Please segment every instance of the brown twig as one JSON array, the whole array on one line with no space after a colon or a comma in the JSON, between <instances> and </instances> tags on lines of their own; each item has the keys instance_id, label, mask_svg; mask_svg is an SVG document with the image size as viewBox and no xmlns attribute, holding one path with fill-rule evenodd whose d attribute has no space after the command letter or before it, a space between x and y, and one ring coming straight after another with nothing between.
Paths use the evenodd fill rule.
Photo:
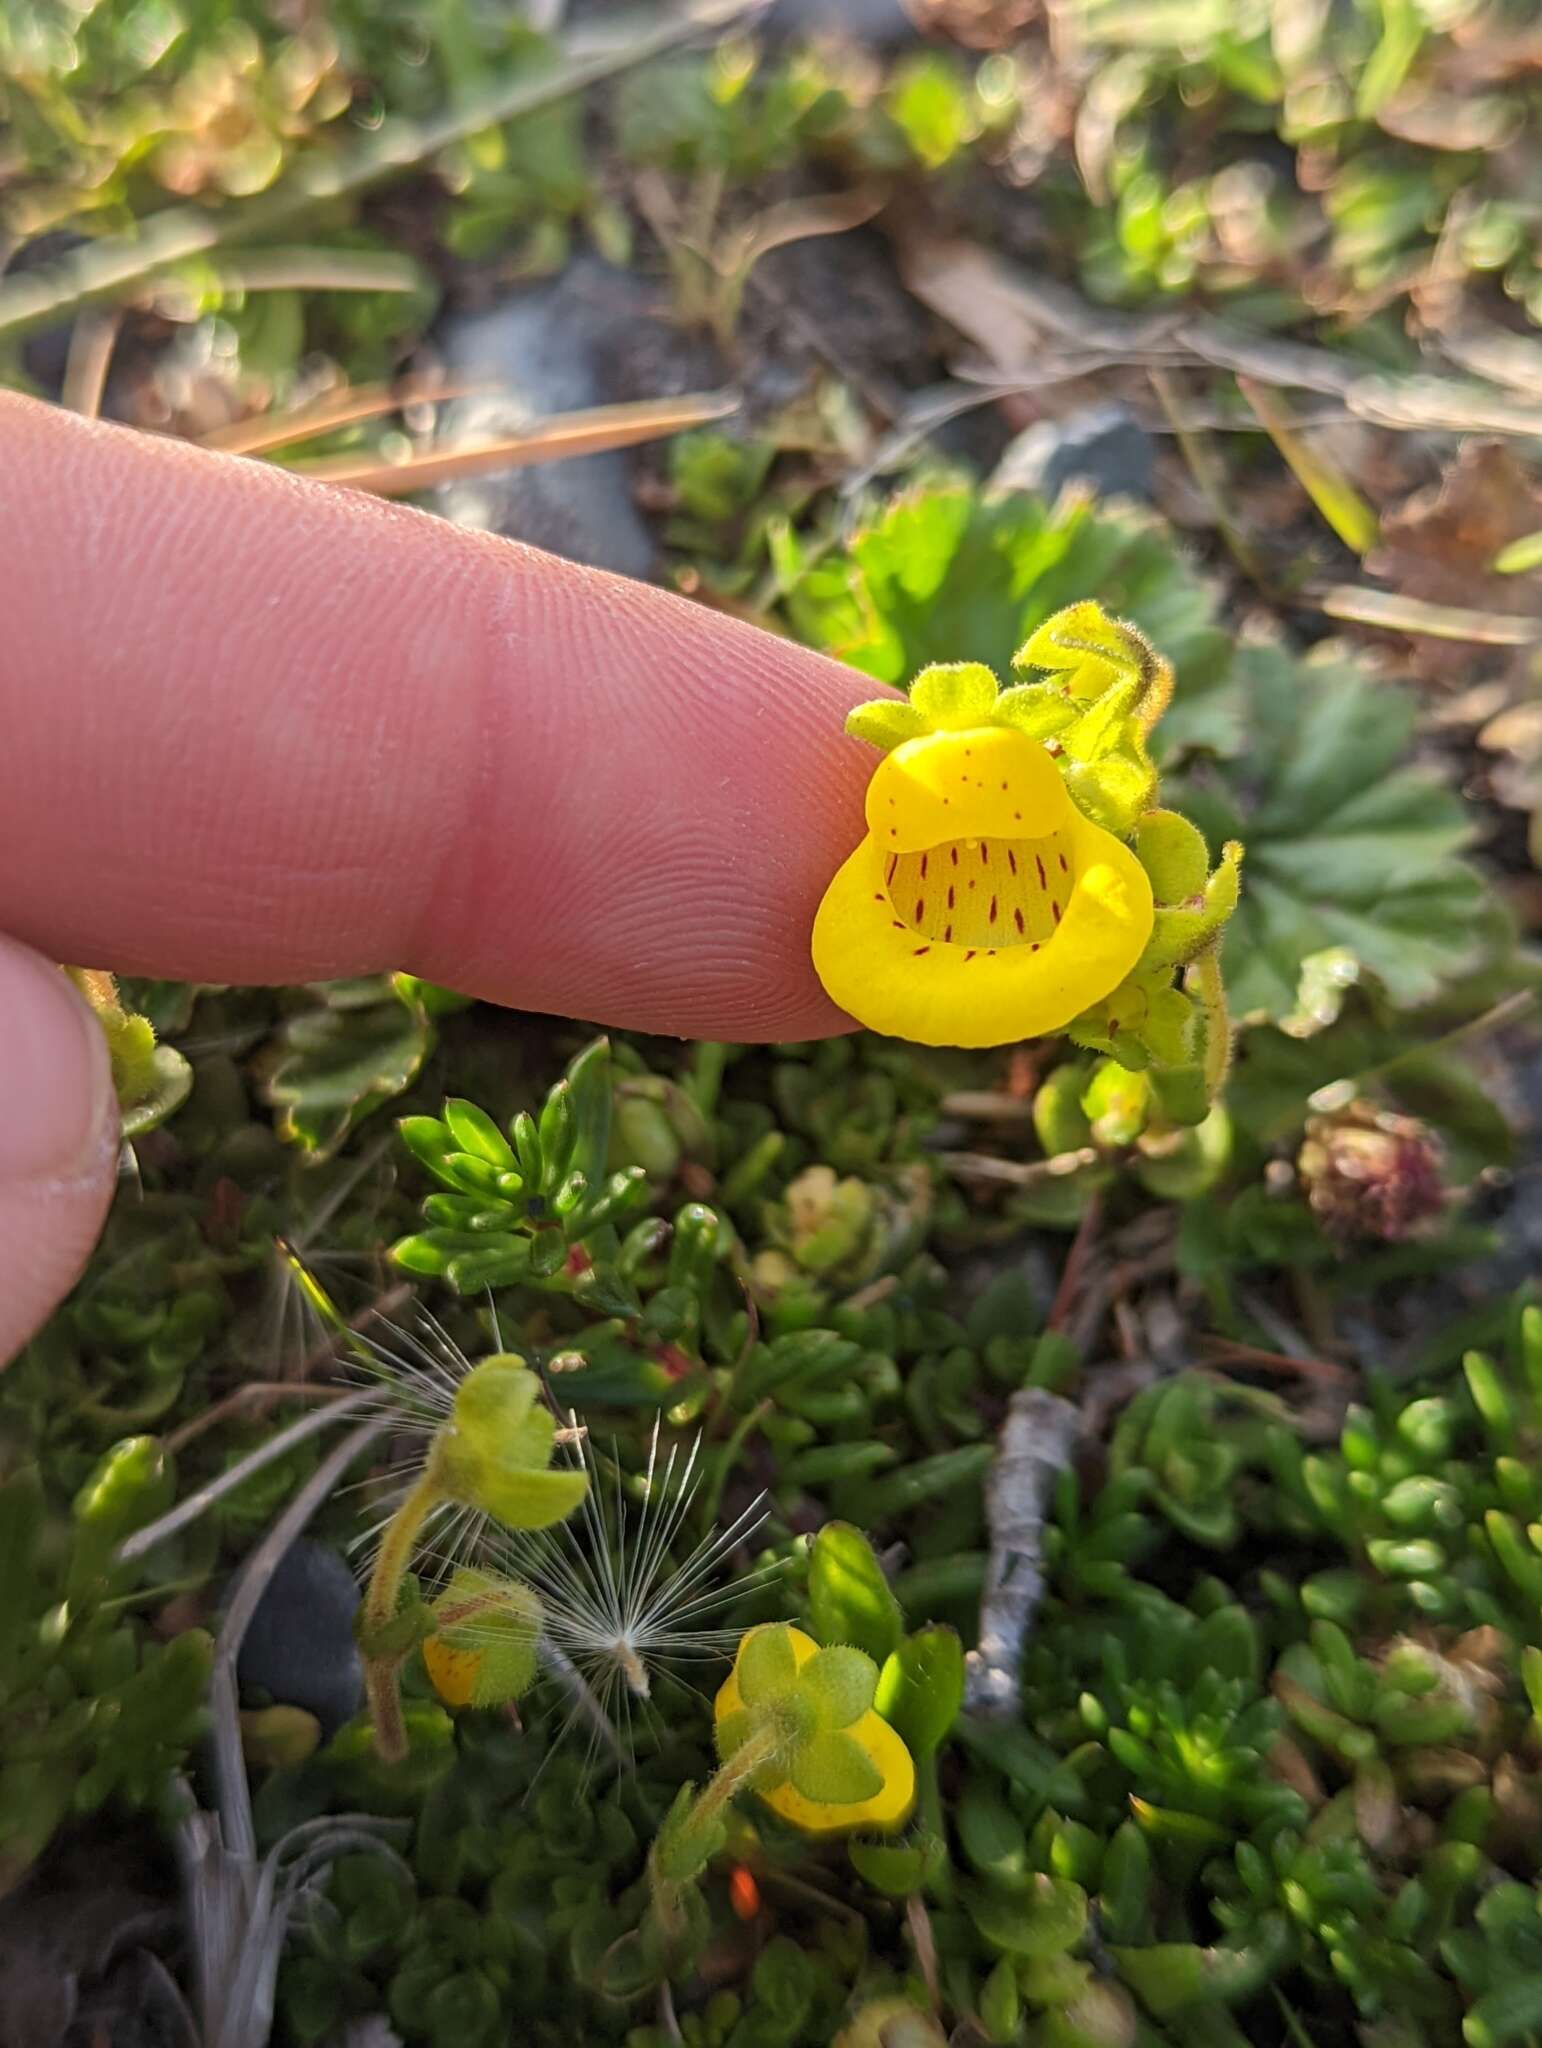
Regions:
<instances>
[{"instance_id":1,"label":"brown twig","mask_svg":"<svg viewBox=\"0 0 1542 2048\"><path fill-rule=\"evenodd\" d=\"M1204 1350L1216 1363L1237 1365L1339 1385L1352 1382L1355 1376L1350 1370L1333 1362L1312 1356L1275 1352L1222 1337L1211 1336L1201 1339Z\"/></svg>"},{"instance_id":2,"label":"brown twig","mask_svg":"<svg viewBox=\"0 0 1542 2048\"><path fill-rule=\"evenodd\" d=\"M1087 1146L1034 1161L1007 1160L985 1153L948 1151L937 1154L940 1163L950 1171L963 1177L1021 1187L1030 1187L1050 1179L1061 1178L1098 1163L1102 1155L1096 1147Z\"/></svg>"},{"instance_id":3,"label":"brown twig","mask_svg":"<svg viewBox=\"0 0 1542 2048\"><path fill-rule=\"evenodd\" d=\"M245 1383L213 1406L164 1438L164 1450L174 1456L208 1430L249 1407L255 1407L261 1416L274 1402L285 1399L336 1400L346 1397L348 1390L313 1383L259 1381Z\"/></svg>"},{"instance_id":4,"label":"brown twig","mask_svg":"<svg viewBox=\"0 0 1542 2048\"><path fill-rule=\"evenodd\" d=\"M1094 1190L1089 1196L1065 1262L1058 1287L1045 1326L1046 1332L1060 1330L1068 1319L1083 1280L1084 1272L1101 1220L1102 1206L1100 1191Z\"/></svg>"}]
</instances>

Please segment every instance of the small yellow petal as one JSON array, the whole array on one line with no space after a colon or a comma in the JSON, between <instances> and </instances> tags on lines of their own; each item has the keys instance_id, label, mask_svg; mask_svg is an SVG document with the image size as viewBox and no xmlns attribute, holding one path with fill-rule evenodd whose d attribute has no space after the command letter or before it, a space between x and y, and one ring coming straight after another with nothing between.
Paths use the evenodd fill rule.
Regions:
<instances>
[{"instance_id":1,"label":"small yellow petal","mask_svg":"<svg viewBox=\"0 0 1542 2048\"><path fill-rule=\"evenodd\" d=\"M484 1653L476 1649L452 1647L440 1637L431 1636L421 1645L424 1663L436 1694L445 1705L456 1708L465 1707L472 1703Z\"/></svg>"},{"instance_id":2,"label":"small yellow petal","mask_svg":"<svg viewBox=\"0 0 1542 2048\"><path fill-rule=\"evenodd\" d=\"M865 813L870 832L886 851L910 852L965 834L1005 838L1042 836L1064 823L1071 808L1064 782L1042 744L1013 728L990 726L930 734L901 744L878 764L867 792Z\"/></svg>"}]
</instances>

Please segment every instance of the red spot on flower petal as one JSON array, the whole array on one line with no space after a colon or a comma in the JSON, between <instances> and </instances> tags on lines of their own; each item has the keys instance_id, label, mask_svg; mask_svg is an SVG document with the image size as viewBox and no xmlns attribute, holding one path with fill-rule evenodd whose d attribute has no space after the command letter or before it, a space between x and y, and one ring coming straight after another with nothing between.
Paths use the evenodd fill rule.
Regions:
<instances>
[{"instance_id":1,"label":"red spot on flower petal","mask_svg":"<svg viewBox=\"0 0 1542 2048\"><path fill-rule=\"evenodd\" d=\"M1059 904L1052 900L1051 906L1053 918L1058 925L1061 917L1061 910Z\"/></svg>"},{"instance_id":2,"label":"red spot on flower petal","mask_svg":"<svg viewBox=\"0 0 1542 2048\"><path fill-rule=\"evenodd\" d=\"M945 928L943 935L944 942L951 942L952 932L951 924L947 924Z\"/></svg>"},{"instance_id":3,"label":"red spot on flower petal","mask_svg":"<svg viewBox=\"0 0 1542 2048\"><path fill-rule=\"evenodd\" d=\"M1035 859L1039 885L1042 888L1047 888L1047 879L1042 859L1036 854Z\"/></svg>"},{"instance_id":4,"label":"red spot on flower petal","mask_svg":"<svg viewBox=\"0 0 1542 2048\"><path fill-rule=\"evenodd\" d=\"M1017 865L1014 851L1008 848L1008 860L1011 873L1015 875L1017 872Z\"/></svg>"},{"instance_id":5,"label":"red spot on flower petal","mask_svg":"<svg viewBox=\"0 0 1542 2048\"><path fill-rule=\"evenodd\" d=\"M993 895L990 902L989 913L989 921L993 923L996 921L997 915L998 902L997 897Z\"/></svg>"},{"instance_id":6,"label":"red spot on flower petal","mask_svg":"<svg viewBox=\"0 0 1542 2048\"><path fill-rule=\"evenodd\" d=\"M929 952L930 946L923 946L915 949L913 957L919 957Z\"/></svg>"},{"instance_id":7,"label":"red spot on flower petal","mask_svg":"<svg viewBox=\"0 0 1542 2048\"><path fill-rule=\"evenodd\" d=\"M957 846L955 845L950 850L950 856L952 864L956 866L959 858Z\"/></svg>"},{"instance_id":8,"label":"red spot on flower petal","mask_svg":"<svg viewBox=\"0 0 1542 2048\"><path fill-rule=\"evenodd\" d=\"M1014 910L1014 921L1019 934L1025 933L1025 923L1022 910L1019 908Z\"/></svg>"},{"instance_id":9,"label":"red spot on flower petal","mask_svg":"<svg viewBox=\"0 0 1542 2048\"><path fill-rule=\"evenodd\" d=\"M1069 873L1068 863L1064 853L1060 853L1058 857L1060 869L1064 873Z\"/></svg>"},{"instance_id":10,"label":"red spot on flower petal","mask_svg":"<svg viewBox=\"0 0 1542 2048\"><path fill-rule=\"evenodd\" d=\"M947 896L947 906L951 911L955 906L956 890L954 886L950 885Z\"/></svg>"},{"instance_id":11,"label":"red spot on flower petal","mask_svg":"<svg viewBox=\"0 0 1542 2048\"><path fill-rule=\"evenodd\" d=\"M927 877L929 855L923 852L920 867L920 875L923 880Z\"/></svg>"}]
</instances>

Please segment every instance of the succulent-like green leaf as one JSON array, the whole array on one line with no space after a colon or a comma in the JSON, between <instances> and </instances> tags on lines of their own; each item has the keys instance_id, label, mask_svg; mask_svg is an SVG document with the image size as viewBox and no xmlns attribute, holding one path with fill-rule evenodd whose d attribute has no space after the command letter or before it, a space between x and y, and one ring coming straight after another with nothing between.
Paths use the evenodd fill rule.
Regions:
<instances>
[{"instance_id":1,"label":"succulent-like green leaf","mask_svg":"<svg viewBox=\"0 0 1542 2048\"><path fill-rule=\"evenodd\" d=\"M809 1595L812 1632L823 1644L853 1643L879 1663L895 1648L904 1626L901 1610L866 1537L849 1523L829 1521L820 1529L810 1550Z\"/></svg>"}]
</instances>

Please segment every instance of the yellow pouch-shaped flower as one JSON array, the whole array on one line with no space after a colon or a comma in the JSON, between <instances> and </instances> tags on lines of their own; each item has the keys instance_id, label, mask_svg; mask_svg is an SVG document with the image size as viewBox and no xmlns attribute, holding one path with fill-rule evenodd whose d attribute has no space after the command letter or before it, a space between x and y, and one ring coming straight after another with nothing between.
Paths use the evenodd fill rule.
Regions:
<instances>
[{"instance_id":1,"label":"yellow pouch-shaped flower","mask_svg":"<svg viewBox=\"0 0 1542 2048\"><path fill-rule=\"evenodd\" d=\"M1150 879L1130 848L1078 810L1046 745L1012 724L991 722L998 695L990 672L972 667L947 674L953 690L932 692L934 729L903 740L878 764L866 796L867 835L834 877L818 909L812 935L813 964L830 997L868 1028L927 1044L984 1047L1057 1031L1118 986L1139 958L1152 932L1154 909ZM929 709L923 676L907 711ZM971 722L942 724L949 713Z\"/></svg>"},{"instance_id":2,"label":"yellow pouch-shaped flower","mask_svg":"<svg viewBox=\"0 0 1542 2048\"><path fill-rule=\"evenodd\" d=\"M757 1795L782 1818L808 1834L827 1834L856 1828L890 1830L904 1824L915 1798L915 1769L909 1752L897 1732L869 1705L839 1727L840 1736L856 1746L880 1784L869 1797L852 1801L814 1798L797 1789L790 1777L775 1769L752 1780ZM774 1646L783 1654L791 1652L786 1680L791 1684L816 1657L852 1660L868 1668L867 1697L871 1697L872 1664L857 1651L825 1651L806 1633L792 1626L769 1625L744 1637L734 1668L719 1690L714 1703L714 1722L721 1746L726 1731L742 1718L747 1704L740 1682L748 1648L759 1638L775 1635L781 1640ZM767 1677L762 1670L749 1688L757 1704ZM808 1776L800 1756L784 1767Z\"/></svg>"}]
</instances>

